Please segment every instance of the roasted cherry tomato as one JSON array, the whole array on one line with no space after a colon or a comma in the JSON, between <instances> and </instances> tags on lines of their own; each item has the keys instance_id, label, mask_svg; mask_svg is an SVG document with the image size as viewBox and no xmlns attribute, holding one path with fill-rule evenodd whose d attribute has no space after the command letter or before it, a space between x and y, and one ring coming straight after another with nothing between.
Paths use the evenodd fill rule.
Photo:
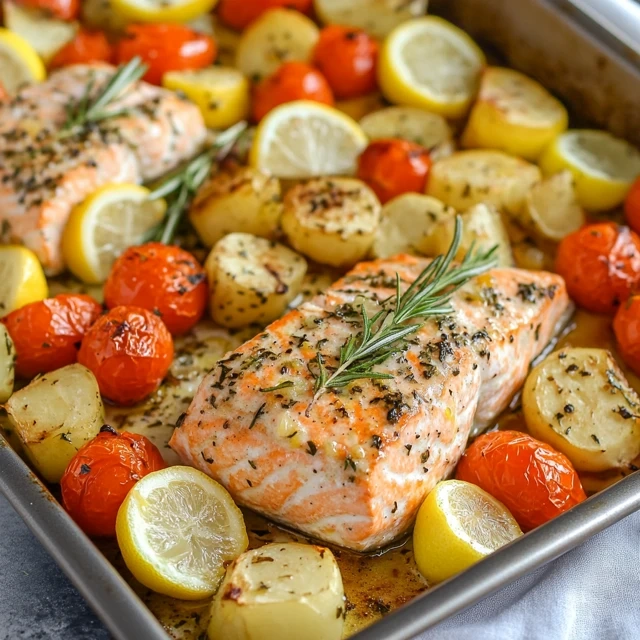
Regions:
<instances>
[{"instance_id":1,"label":"roasted cherry tomato","mask_svg":"<svg viewBox=\"0 0 640 640\"><path fill-rule=\"evenodd\" d=\"M78 361L94 373L103 396L115 403L123 405L132 405L141 401L156 390L166 375L172 362L174 350L171 335L161 319L150 311L138 307L120 306L111 310L100 318L85 335L78 356Z\"/></svg>"},{"instance_id":2,"label":"roasted cherry tomato","mask_svg":"<svg viewBox=\"0 0 640 640\"><path fill-rule=\"evenodd\" d=\"M625 199L624 208L626 221L633 231L640 234L640 176L633 184Z\"/></svg>"},{"instance_id":3,"label":"roasted cherry tomato","mask_svg":"<svg viewBox=\"0 0 640 640\"><path fill-rule=\"evenodd\" d=\"M94 537L114 536L118 510L133 485L145 475L167 467L157 447L142 435L124 432L119 433L109 426L104 426L96 437L80 448L67 467L60 481L63 506L85 533Z\"/></svg>"},{"instance_id":4,"label":"roasted cherry tomato","mask_svg":"<svg viewBox=\"0 0 640 640\"><path fill-rule=\"evenodd\" d=\"M358 177L369 185L383 203L399 195L409 192L424 192L431 164L431 160L427 149L415 143L398 139L382 139L371 142L359 158L358 167Z\"/></svg>"},{"instance_id":5,"label":"roasted cherry tomato","mask_svg":"<svg viewBox=\"0 0 640 640\"><path fill-rule=\"evenodd\" d=\"M95 322L102 312L102 306L88 295L74 294L61 294L54 297L26 305L10 313L2 319L14 343L17 355L16 372L19 377L30 379L40 373L44 373L76 362L80 343L90 326Z\"/></svg>"},{"instance_id":6,"label":"roasted cherry tomato","mask_svg":"<svg viewBox=\"0 0 640 640\"><path fill-rule=\"evenodd\" d=\"M624 361L630 369L640 376L640 295L632 295L628 300L619 307L614 319L613 327L619 350Z\"/></svg>"},{"instance_id":7,"label":"roasted cherry tomato","mask_svg":"<svg viewBox=\"0 0 640 640\"><path fill-rule=\"evenodd\" d=\"M104 33L99 31L90 31L82 28L76 35L73 40L62 47L55 55L50 64L50 68L55 68L67 66L75 64L83 64L93 62L111 62L113 58L113 51L111 46Z\"/></svg>"},{"instance_id":8,"label":"roasted cherry tomato","mask_svg":"<svg viewBox=\"0 0 640 640\"><path fill-rule=\"evenodd\" d=\"M631 294L638 290L640 283L640 237L626 226L620 226L610 221L586 226L565 237L558 247L555 266L556 270L565 280L569 296L582 307L593 312L613 314L619 306L625 302Z\"/></svg>"},{"instance_id":9,"label":"roasted cherry tomato","mask_svg":"<svg viewBox=\"0 0 640 640\"><path fill-rule=\"evenodd\" d=\"M205 272L193 255L175 246L170 246L160 243L149 243L144 245L129 248L116 260L104 288L105 302L108 308L124 305L138 306L153 312L161 318L172 334L181 334L192 328L204 314L208 300L208 289Z\"/></svg>"},{"instance_id":10,"label":"roasted cherry tomato","mask_svg":"<svg viewBox=\"0 0 640 640\"><path fill-rule=\"evenodd\" d=\"M539 441L526 434L515 431L497 431L481 435L468 447L457 468L457 478L477 485L492 495L506 506L524 531L530 530L544 523L586 499L579 477L568 458L545 443Z\"/></svg>"},{"instance_id":11,"label":"roasted cherry tomato","mask_svg":"<svg viewBox=\"0 0 640 640\"><path fill-rule=\"evenodd\" d=\"M271 110L284 103L297 100L310 100L329 105L334 105L334 98L330 87L323 75L316 69L302 62L289 62L281 65L278 70L258 84L254 90L253 103L253 116L255 121L259 121Z\"/></svg>"},{"instance_id":12,"label":"roasted cherry tomato","mask_svg":"<svg viewBox=\"0 0 640 640\"><path fill-rule=\"evenodd\" d=\"M197 69L209 66L214 62L217 51L215 41L209 36L196 32L182 24L134 24L127 27L124 35L116 46L116 58L118 63L126 62L138 55L149 67L143 79L154 84L160 84L164 72Z\"/></svg>"},{"instance_id":13,"label":"roasted cherry tomato","mask_svg":"<svg viewBox=\"0 0 640 640\"><path fill-rule=\"evenodd\" d=\"M222 21L229 26L237 30L241 30L263 13L269 9L281 7L297 10L306 13L311 9L312 4L312 0L221 0L218 6L217 12Z\"/></svg>"},{"instance_id":14,"label":"roasted cherry tomato","mask_svg":"<svg viewBox=\"0 0 640 640\"><path fill-rule=\"evenodd\" d=\"M376 69L379 47L378 43L363 30L336 25L332 25L322 29L319 40L314 50L313 61L327 79L337 99L346 99L358 97L375 91L377 86Z\"/></svg>"},{"instance_id":15,"label":"roasted cherry tomato","mask_svg":"<svg viewBox=\"0 0 640 640\"><path fill-rule=\"evenodd\" d=\"M56 18L69 21L79 17L81 4L80 0L19 0L19 4L33 9L37 9Z\"/></svg>"}]
</instances>

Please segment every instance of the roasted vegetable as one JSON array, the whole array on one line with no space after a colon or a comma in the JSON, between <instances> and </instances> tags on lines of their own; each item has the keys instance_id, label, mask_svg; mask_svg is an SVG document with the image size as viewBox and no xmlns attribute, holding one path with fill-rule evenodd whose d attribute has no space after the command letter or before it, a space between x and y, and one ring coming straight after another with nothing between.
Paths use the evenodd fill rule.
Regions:
<instances>
[{"instance_id":1,"label":"roasted vegetable","mask_svg":"<svg viewBox=\"0 0 640 640\"><path fill-rule=\"evenodd\" d=\"M12 394L13 390L15 374L15 362L16 358L14 345L5 325L0 323L0 402L6 402Z\"/></svg>"}]
</instances>

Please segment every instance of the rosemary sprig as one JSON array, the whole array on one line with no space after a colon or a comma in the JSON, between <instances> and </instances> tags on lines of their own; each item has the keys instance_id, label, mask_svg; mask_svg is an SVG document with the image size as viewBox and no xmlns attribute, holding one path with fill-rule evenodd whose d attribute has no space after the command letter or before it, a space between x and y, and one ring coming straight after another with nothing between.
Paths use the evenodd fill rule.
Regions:
<instances>
[{"instance_id":1,"label":"rosemary sprig","mask_svg":"<svg viewBox=\"0 0 640 640\"><path fill-rule=\"evenodd\" d=\"M171 243L191 201L200 187L210 174L214 162L218 162L228 155L234 145L247 128L247 123L243 121L231 127L219 135L212 146L208 148L189 162L176 173L172 175L154 189L149 195L150 199L168 198L169 202L164 219L146 235L144 241L157 241L167 244Z\"/></svg>"},{"instance_id":2,"label":"rosemary sprig","mask_svg":"<svg viewBox=\"0 0 640 640\"><path fill-rule=\"evenodd\" d=\"M420 329L427 317L450 314L453 310L449 302L453 293L473 278L483 273L497 264L496 256L497 246L486 252L475 253L473 246L459 265L451 265L460 246L462 234L462 220L457 216L453 241L447 253L434 259L402 294L399 277L396 273L396 294L382 303L383 308L370 318L363 303L361 309L362 329L347 340L340 350L338 367L331 373L327 370L324 357L319 351L313 361L315 381L314 396L307 410L307 414L315 401L327 390L343 387L357 379L392 379L392 375L372 370L374 366L383 362L396 351L406 337Z\"/></svg>"},{"instance_id":3,"label":"rosemary sprig","mask_svg":"<svg viewBox=\"0 0 640 640\"><path fill-rule=\"evenodd\" d=\"M67 119L61 129L61 136L70 135L79 127L110 118L118 117L129 113L129 109L106 110L107 106L116 99L129 87L143 76L148 68L139 57L135 57L128 62L118 68L109 80L96 96L90 97L94 87L95 78L91 75L82 97L75 103L66 106Z\"/></svg>"}]
</instances>

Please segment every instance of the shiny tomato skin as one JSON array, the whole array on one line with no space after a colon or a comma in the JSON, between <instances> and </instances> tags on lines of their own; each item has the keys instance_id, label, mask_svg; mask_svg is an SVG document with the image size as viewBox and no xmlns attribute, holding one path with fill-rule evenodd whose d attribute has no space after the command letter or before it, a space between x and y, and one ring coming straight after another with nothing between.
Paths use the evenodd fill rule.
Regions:
<instances>
[{"instance_id":1,"label":"shiny tomato skin","mask_svg":"<svg viewBox=\"0 0 640 640\"><path fill-rule=\"evenodd\" d=\"M78 356L78 361L92 371L96 378L102 395L107 399L117 404L126 406L135 404L143 400L157 389L166 375L171 365L174 351L171 335L161 319L150 311L139 307L121 306L110 310L95 323L84 337Z\"/></svg>"},{"instance_id":2,"label":"shiny tomato skin","mask_svg":"<svg viewBox=\"0 0 640 640\"><path fill-rule=\"evenodd\" d=\"M637 290L640 284L640 237L627 227L610 222L603 222L588 225L566 236L559 245L556 257L555 269L565 280L570 297L580 306L595 313L611 314Z\"/></svg>"},{"instance_id":3,"label":"shiny tomato skin","mask_svg":"<svg viewBox=\"0 0 640 640\"><path fill-rule=\"evenodd\" d=\"M640 176L634 182L625 199L624 206L625 218L627 223L635 233L640 233Z\"/></svg>"},{"instance_id":4,"label":"shiny tomato skin","mask_svg":"<svg viewBox=\"0 0 640 640\"><path fill-rule=\"evenodd\" d=\"M190 330L201 318L205 312L208 300L208 288L205 271L193 255L177 247L156 242L129 248L116 260L104 288L105 303L108 308L126 305L141 307L153 312L160 317L173 335L181 334Z\"/></svg>"},{"instance_id":5,"label":"shiny tomato skin","mask_svg":"<svg viewBox=\"0 0 640 640\"><path fill-rule=\"evenodd\" d=\"M613 327L618 347L624 361L633 372L640 376L640 295L633 295L623 304L618 309L614 318Z\"/></svg>"},{"instance_id":6,"label":"shiny tomato skin","mask_svg":"<svg viewBox=\"0 0 640 640\"><path fill-rule=\"evenodd\" d=\"M311 9L313 0L221 0L218 5L217 10L218 15L223 22L228 26L234 29L241 31L253 21L266 11L273 8L283 8L294 9L307 14Z\"/></svg>"},{"instance_id":7,"label":"shiny tomato skin","mask_svg":"<svg viewBox=\"0 0 640 640\"><path fill-rule=\"evenodd\" d=\"M541 525L586 499L579 477L568 458L548 445L518 431L496 431L479 436L467 449L457 467L456 478L475 484L495 497L509 509L524 532Z\"/></svg>"},{"instance_id":8,"label":"shiny tomato skin","mask_svg":"<svg viewBox=\"0 0 640 640\"><path fill-rule=\"evenodd\" d=\"M133 24L128 26L122 38L116 45L116 61L121 65L138 55L149 67L143 79L153 84L161 84L162 78L165 72L198 69L210 66L214 62L217 52L215 41L209 36L195 31L182 24L159 24Z\"/></svg>"},{"instance_id":9,"label":"shiny tomato skin","mask_svg":"<svg viewBox=\"0 0 640 640\"><path fill-rule=\"evenodd\" d=\"M378 42L361 29L336 25L331 25L322 29L319 40L314 49L313 62L327 79L337 99L351 99L374 92L377 87L376 70L379 51Z\"/></svg>"},{"instance_id":10,"label":"shiny tomato skin","mask_svg":"<svg viewBox=\"0 0 640 640\"><path fill-rule=\"evenodd\" d=\"M63 46L55 55L49 64L50 68L55 68L67 66L75 64L84 64L94 62L111 62L113 58L113 50L104 32L98 31L91 31L81 28L72 41Z\"/></svg>"},{"instance_id":11,"label":"shiny tomato skin","mask_svg":"<svg viewBox=\"0 0 640 640\"><path fill-rule=\"evenodd\" d=\"M79 17L81 5L81 0L19 0L19 4L32 9L37 9L55 18L67 21L75 20Z\"/></svg>"},{"instance_id":12,"label":"shiny tomato skin","mask_svg":"<svg viewBox=\"0 0 640 640\"><path fill-rule=\"evenodd\" d=\"M29 379L40 373L45 373L76 362L80 343L89 328L98 318L102 312L102 306L90 296L81 294L60 294L55 297L31 303L13 311L2 319L14 343L16 354L16 374L22 378Z\"/></svg>"},{"instance_id":13,"label":"shiny tomato skin","mask_svg":"<svg viewBox=\"0 0 640 640\"><path fill-rule=\"evenodd\" d=\"M357 177L367 183L376 194L383 204L395 197L408 192L424 193L432 162L428 150L415 143L399 139L382 139L371 142L361 155L358 162Z\"/></svg>"},{"instance_id":14,"label":"shiny tomato skin","mask_svg":"<svg viewBox=\"0 0 640 640\"><path fill-rule=\"evenodd\" d=\"M261 81L254 89L253 100L253 117L256 122L260 121L269 111L282 104L297 100L309 100L333 106L334 102L333 94L327 81L321 73L313 67L301 62L289 62L283 64L270 76Z\"/></svg>"},{"instance_id":15,"label":"shiny tomato skin","mask_svg":"<svg viewBox=\"0 0 640 640\"><path fill-rule=\"evenodd\" d=\"M94 537L114 537L117 512L127 494L137 481L152 472L163 469L167 466L156 446L144 436L127 432L119 433L106 425L95 438L80 448L65 470L60 482L63 504L66 510L87 535Z\"/></svg>"}]
</instances>

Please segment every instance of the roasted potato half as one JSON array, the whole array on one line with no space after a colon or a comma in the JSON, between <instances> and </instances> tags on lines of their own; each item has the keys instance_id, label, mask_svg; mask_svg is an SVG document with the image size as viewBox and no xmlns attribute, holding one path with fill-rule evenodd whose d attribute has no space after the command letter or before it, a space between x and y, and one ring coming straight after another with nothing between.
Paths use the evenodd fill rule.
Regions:
<instances>
[{"instance_id":1,"label":"roasted potato half","mask_svg":"<svg viewBox=\"0 0 640 640\"><path fill-rule=\"evenodd\" d=\"M58 482L71 459L82 445L96 436L104 422L104 409L97 382L91 371L79 364L73 364L41 376L22 389L14 393L5 405L13 431L18 435L29 458L35 467L46 480L53 483Z\"/></svg>"},{"instance_id":2,"label":"roasted potato half","mask_svg":"<svg viewBox=\"0 0 640 640\"><path fill-rule=\"evenodd\" d=\"M338 640L342 637L345 600L341 575L333 554L328 548L291 542L268 544L244 553L231 564L214 600L208 634L209 640L304 640Z\"/></svg>"},{"instance_id":3,"label":"roasted potato half","mask_svg":"<svg viewBox=\"0 0 640 640\"><path fill-rule=\"evenodd\" d=\"M288 191L285 197L281 226L290 244L298 251L319 263L339 267L349 267L365 257L373 243L380 220L381 205L373 191L362 181L349 178L321 178L298 184Z\"/></svg>"},{"instance_id":4,"label":"roasted potato half","mask_svg":"<svg viewBox=\"0 0 640 640\"><path fill-rule=\"evenodd\" d=\"M205 267L210 287L210 311L213 319L217 324L227 327L236 328L255 323L266 324L281 316L292 299L299 293L307 268L304 258L283 245L245 233L232 233L221 239L215 246L206 260Z\"/></svg>"},{"instance_id":5,"label":"roasted potato half","mask_svg":"<svg viewBox=\"0 0 640 640\"><path fill-rule=\"evenodd\" d=\"M4 324L0 324L0 402L6 402L13 392L15 373L15 363L16 355L13 342Z\"/></svg>"},{"instance_id":6,"label":"roasted potato half","mask_svg":"<svg viewBox=\"0 0 640 640\"><path fill-rule=\"evenodd\" d=\"M568 127L568 114L564 106L536 81L515 70L499 67L488 67L483 73L478 98L471 110L468 122L462 137L463 147L497 149L530 160L536 160L548 144Z\"/></svg>"},{"instance_id":7,"label":"roasted potato half","mask_svg":"<svg viewBox=\"0 0 640 640\"><path fill-rule=\"evenodd\" d=\"M455 210L433 197L415 193L407 193L392 199L382 207L381 219L371 251L371 255L376 258L387 258L402 253L421 255L437 255L440 245L434 237L434 232L448 221L452 222L451 229L453 229L455 217Z\"/></svg>"},{"instance_id":8,"label":"roasted potato half","mask_svg":"<svg viewBox=\"0 0 640 640\"><path fill-rule=\"evenodd\" d=\"M523 160L500 151L486 150L468 150L457 152L434 163L431 169L426 192L458 210L463 211L476 204L482 203L494 205L499 211L506 211L515 215L521 210L526 196L534 184L540 181L541 175L538 167Z\"/></svg>"},{"instance_id":9,"label":"roasted potato half","mask_svg":"<svg viewBox=\"0 0 640 640\"><path fill-rule=\"evenodd\" d=\"M591 348L567 348L553 353L531 371L524 386L523 405L525 420L532 435L548 443L566 455L578 470L599 471L626 466L640 454L640 398L630 386L609 352L603 349Z\"/></svg>"},{"instance_id":10,"label":"roasted potato half","mask_svg":"<svg viewBox=\"0 0 640 640\"><path fill-rule=\"evenodd\" d=\"M201 187L189 211L189 219L202 241L207 247L211 247L227 234L236 232L247 233L266 238L272 238L277 230L282 210L281 186L279 180L259 170L247 167L239 167L224 170L216 174Z\"/></svg>"},{"instance_id":11,"label":"roasted potato half","mask_svg":"<svg viewBox=\"0 0 640 640\"><path fill-rule=\"evenodd\" d=\"M309 19L298 11L277 8L269 10L253 22L243 33L237 47L235 66L251 80L258 81L274 73L282 63L293 61L305 62L309 60L319 37L319 28Z\"/></svg>"}]
</instances>

